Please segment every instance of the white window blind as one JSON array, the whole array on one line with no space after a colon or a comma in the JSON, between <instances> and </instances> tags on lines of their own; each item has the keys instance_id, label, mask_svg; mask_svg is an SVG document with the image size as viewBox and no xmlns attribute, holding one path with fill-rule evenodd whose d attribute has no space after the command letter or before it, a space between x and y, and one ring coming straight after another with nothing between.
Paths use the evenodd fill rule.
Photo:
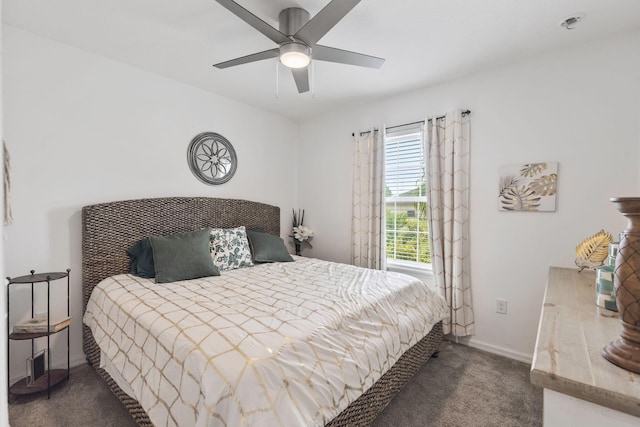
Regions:
<instances>
[{"instance_id":1,"label":"white window blind","mask_svg":"<svg viewBox=\"0 0 640 427\"><path fill-rule=\"evenodd\" d=\"M414 124L405 126L388 129L385 134L386 226L386 250L387 260L411 263L430 264L431 256L429 241L427 216L426 181L427 176L425 166L423 148L423 134L420 124Z\"/></svg>"}]
</instances>

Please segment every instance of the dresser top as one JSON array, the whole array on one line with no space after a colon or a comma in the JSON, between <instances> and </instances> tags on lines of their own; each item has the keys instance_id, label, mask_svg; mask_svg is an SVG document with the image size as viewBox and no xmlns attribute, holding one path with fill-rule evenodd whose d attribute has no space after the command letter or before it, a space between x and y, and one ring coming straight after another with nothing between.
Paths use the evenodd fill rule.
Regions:
<instances>
[{"instance_id":1,"label":"dresser top","mask_svg":"<svg viewBox=\"0 0 640 427\"><path fill-rule=\"evenodd\" d=\"M602 348L619 337L621 327L619 316L615 313L600 309L596 304L595 273L591 271L578 272L577 269L550 267L541 315L530 377L533 384L636 416L640 416L640 376L612 364L602 357L601 352Z\"/></svg>"}]
</instances>

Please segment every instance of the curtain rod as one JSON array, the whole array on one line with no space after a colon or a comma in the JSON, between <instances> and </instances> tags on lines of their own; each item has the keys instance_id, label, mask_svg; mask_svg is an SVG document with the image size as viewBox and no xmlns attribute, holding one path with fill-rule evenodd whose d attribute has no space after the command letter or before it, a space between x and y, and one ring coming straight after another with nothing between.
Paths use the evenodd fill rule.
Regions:
<instances>
[{"instance_id":1,"label":"curtain rod","mask_svg":"<svg viewBox=\"0 0 640 427\"><path fill-rule=\"evenodd\" d=\"M387 130L399 127L411 125L416 124L424 124L426 120L422 120L420 121L419 121L408 123L397 125L386 127ZM471 114L471 111L467 109L467 110L461 112L462 116L463 116ZM361 137L362 136L371 132L372 131L363 131L359 133ZM443 116L440 116L436 117L436 120L440 120L445 118L444 114ZM427 119L428 122L432 121L432 119ZM379 130L374 128L374 132ZM352 136L355 136L355 133L352 133Z\"/></svg>"}]
</instances>

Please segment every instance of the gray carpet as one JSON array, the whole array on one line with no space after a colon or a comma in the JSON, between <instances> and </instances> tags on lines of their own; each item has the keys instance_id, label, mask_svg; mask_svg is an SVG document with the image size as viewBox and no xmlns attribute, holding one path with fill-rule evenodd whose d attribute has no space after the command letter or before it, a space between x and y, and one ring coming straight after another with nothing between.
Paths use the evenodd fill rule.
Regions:
<instances>
[{"instance_id":1,"label":"gray carpet","mask_svg":"<svg viewBox=\"0 0 640 427\"><path fill-rule=\"evenodd\" d=\"M429 361L372 424L372 427L414 427L515 426L542 426L542 390L529 383L529 365L462 345L444 342L439 357ZM72 368L71 378L68 384L63 383L52 391L50 400L46 400L46 394L15 397L9 407L10 422L12 427L73 427L77 426L126 427L136 425L119 401L93 369L85 365Z\"/></svg>"},{"instance_id":2,"label":"gray carpet","mask_svg":"<svg viewBox=\"0 0 640 427\"><path fill-rule=\"evenodd\" d=\"M401 426L406 427L453 427L472 426L529 427L542 426L542 389L531 384L529 378L530 365L490 353L457 344L444 342L438 357L425 364L373 423L371 427Z\"/></svg>"}]
</instances>

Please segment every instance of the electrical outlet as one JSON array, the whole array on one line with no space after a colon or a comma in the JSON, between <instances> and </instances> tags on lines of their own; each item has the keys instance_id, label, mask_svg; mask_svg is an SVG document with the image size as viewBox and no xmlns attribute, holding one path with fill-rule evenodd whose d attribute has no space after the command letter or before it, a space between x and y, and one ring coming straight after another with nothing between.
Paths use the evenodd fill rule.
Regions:
<instances>
[{"instance_id":1,"label":"electrical outlet","mask_svg":"<svg viewBox=\"0 0 640 427\"><path fill-rule=\"evenodd\" d=\"M501 299L497 299L496 302L496 313L503 314L507 314L507 300Z\"/></svg>"}]
</instances>

